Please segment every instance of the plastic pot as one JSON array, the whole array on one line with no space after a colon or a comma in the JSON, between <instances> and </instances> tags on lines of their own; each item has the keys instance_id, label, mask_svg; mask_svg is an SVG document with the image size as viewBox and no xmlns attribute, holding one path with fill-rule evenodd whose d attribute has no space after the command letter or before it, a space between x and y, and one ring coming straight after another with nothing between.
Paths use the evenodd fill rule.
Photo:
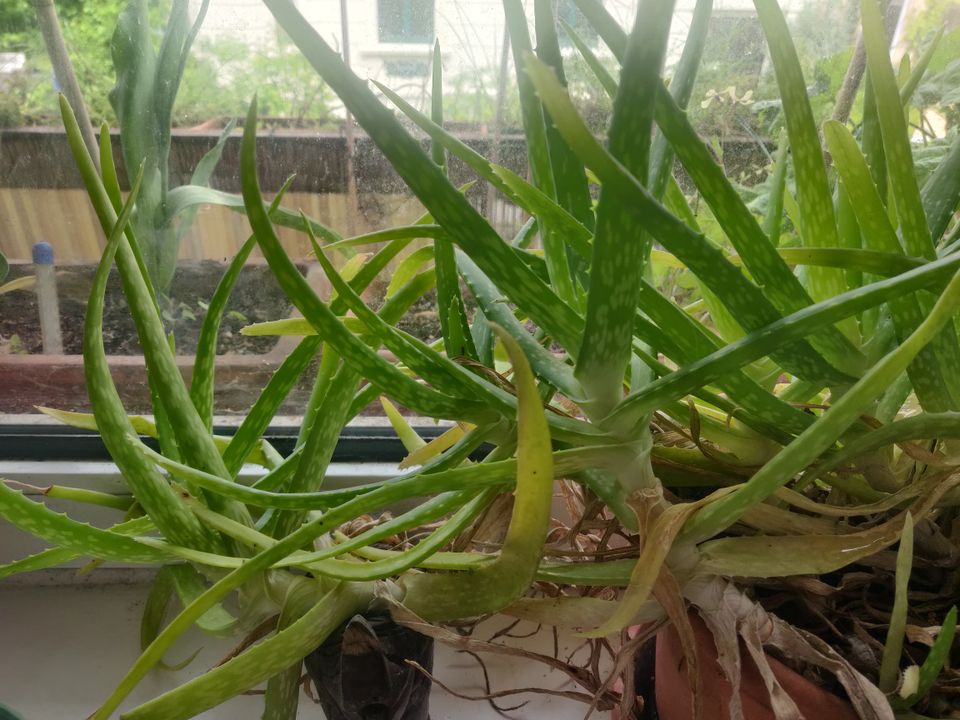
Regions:
<instances>
[{"instance_id":1,"label":"plastic pot","mask_svg":"<svg viewBox=\"0 0 960 720\"><path fill-rule=\"evenodd\" d=\"M327 720L428 720L431 680L406 661L411 659L428 671L433 671L433 639L396 624L387 616L367 617L356 615L336 631L321 645L305 658L306 669L312 678Z\"/></svg>"},{"instance_id":2,"label":"plastic pot","mask_svg":"<svg viewBox=\"0 0 960 720\"><path fill-rule=\"evenodd\" d=\"M656 640L656 658L655 691L659 720L690 720L692 716L692 705L686 672L686 665L678 634L672 625L658 633ZM805 678L774 658L768 656L769 663L778 681L805 718L828 718L832 720L859 720L859 716L848 702ZM717 653L711 633L696 613L692 612L690 617L696 637L700 680L704 701L703 716L705 720L729 720L729 703L733 691L716 659ZM750 659L746 649L741 647L741 697L745 720L777 720L770 705L768 693L758 670Z\"/></svg>"}]
</instances>

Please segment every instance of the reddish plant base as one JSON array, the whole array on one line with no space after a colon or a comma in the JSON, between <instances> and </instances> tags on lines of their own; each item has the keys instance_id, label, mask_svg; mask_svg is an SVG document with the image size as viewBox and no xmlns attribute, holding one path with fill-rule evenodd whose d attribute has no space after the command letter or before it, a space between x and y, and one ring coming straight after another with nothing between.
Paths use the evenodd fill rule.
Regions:
<instances>
[{"instance_id":1,"label":"reddish plant base","mask_svg":"<svg viewBox=\"0 0 960 720\"><path fill-rule=\"evenodd\" d=\"M655 678L657 709L660 720L690 720L692 716L692 703L686 673L686 665L677 630L671 625L660 632L656 639L656 674ZM768 657L769 664L782 687L793 700L804 717L809 719L860 720L858 715L849 703L808 680L775 659ZM716 650L712 636L704 623L694 611L690 615L697 642L701 688L703 697L703 720L729 720L729 705L732 689L716 659ZM768 693L761 677L745 648L741 644L741 696L745 720L777 720L770 704Z\"/></svg>"}]
</instances>

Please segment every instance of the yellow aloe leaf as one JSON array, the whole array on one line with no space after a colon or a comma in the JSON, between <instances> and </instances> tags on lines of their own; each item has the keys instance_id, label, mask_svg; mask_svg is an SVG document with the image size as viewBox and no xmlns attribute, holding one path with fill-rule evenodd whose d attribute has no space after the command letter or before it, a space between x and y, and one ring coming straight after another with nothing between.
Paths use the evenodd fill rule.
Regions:
<instances>
[{"instance_id":1,"label":"yellow aloe leaf","mask_svg":"<svg viewBox=\"0 0 960 720\"><path fill-rule=\"evenodd\" d=\"M14 291L31 289L35 286L36 282L35 276L24 276L8 282L0 286L0 295Z\"/></svg>"},{"instance_id":2,"label":"yellow aloe leaf","mask_svg":"<svg viewBox=\"0 0 960 720\"><path fill-rule=\"evenodd\" d=\"M407 451L411 453L426 446L426 442L416 433L392 402L382 395L380 401L386 415L391 425ZM400 468L407 467L402 462ZM409 455L403 462L407 462Z\"/></svg>"},{"instance_id":3,"label":"yellow aloe leaf","mask_svg":"<svg viewBox=\"0 0 960 720\"><path fill-rule=\"evenodd\" d=\"M907 515L923 518L944 494L960 484L960 478L951 478L933 488L907 510L882 524L867 530L840 535L825 535L729 537L710 541L700 545L700 570L707 573L728 576L755 577L778 577L832 572L888 547L900 538Z\"/></svg>"},{"instance_id":4,"label":"yellow aloe leaf","mask_svg":"<svg viewBox=\"0 0 960 720\"><path fill-rule=\"evenodd\" d=\"M399 468L404 469L420 465L450 448L464 436L465 432L475 427L468 423L458 423L457 425L449 429L436 438L416 449L412 449L409 455L400 463Z\"/></svg>"}]
</instances>

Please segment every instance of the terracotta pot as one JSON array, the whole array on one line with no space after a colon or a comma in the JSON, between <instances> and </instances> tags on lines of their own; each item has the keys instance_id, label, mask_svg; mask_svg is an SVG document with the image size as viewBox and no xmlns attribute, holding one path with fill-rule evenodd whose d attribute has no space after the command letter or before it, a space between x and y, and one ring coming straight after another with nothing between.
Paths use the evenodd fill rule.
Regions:
<instances>
[{"instance_id":1,"label":"terracotta pot","mask_svg":"<svg viewBox=\"0 0 960 720\"><path fill-rule=\"evenodd\" d=\"M658 633L656 640L656 672L655 681L657 709L660 720L690 720L692 716L692 704L686 674L686 665L678 634L672 625ZM825 718L832 720L859 720L859 716L848 702L813 683L778 661L768 656L769 663L777 679L803 715L810 720ZM703 720L729 720L729 705L732 689L716 659L716 650L712 636L706 626L695 612L690 615L697 641L701 687L704 699ZM744 716L748 720L776 720L763 680L745 648L741 644L741 694Z\"/></svg>"},{"instance_id":2,"label":"terracotta pot","mask_svg":"<svg viewBox=\"0 0 960 720\"><path fill-rule=\"evenodd\" d=\"M305 665L314 682L325 717L329 720L428 720L431 679L404 661L412 659L428 671L432 671L433 639L396 624L387 616L364 617L357 614L330 636L324 643L305 658Z\"/></svg>"}]
</instances>

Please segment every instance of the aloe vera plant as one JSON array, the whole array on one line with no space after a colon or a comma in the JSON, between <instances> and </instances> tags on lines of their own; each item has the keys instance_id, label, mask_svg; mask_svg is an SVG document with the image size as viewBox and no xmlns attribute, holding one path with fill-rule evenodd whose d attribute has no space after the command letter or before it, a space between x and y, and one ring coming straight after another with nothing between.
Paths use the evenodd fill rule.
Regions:
<instances>
[{"instance_id":1,"label":"aloe vera plant","mask_svg":"<svg viewBox=\"0 0 960 720\"><path fill-rule=\"evenodd\" d=\"M99 176L67 103L61 103L71 146L108 241L91 293L84 348L92 417L49 411L65 421L98 428L143 514L100 530L55 513L0 483L0 515L57 547L0 569L1 577L82 557L164 565L151 608L178 594L184 609L166 626L147 613L142 655L92 717L108 718L189 626L225 633L280 613L269 637L194 680L122 715L132 719L188 717L267 681L265 718L294 718L301 659L353 614L384 607L419 628L500 612L608 637L638 623L673 622L692 653L689 607L698 611L715 637L724 674L739 687L741 640L765 673L764 646L834 674L862 718L890 718L930 706L953 638L956 611L943 606L943 627L923 665L902 653L909 560L897 560L897 591L881 671L868 678L832 647L768 613L742 588L747 579L829 575L898 543L907 559L915 525L936 536L943 513L960 499L953 462L960 429L956 316L960 305L960 258L951 242L960 190L955 146L923 188L916 182L903 106L876 0L859 3L869 71L864 126L827 123L822 146L785 20L775 0L755 0L780 89L796 187L779 191L799 239L797 247L778 247L780 217L760 224L684 114L712 2L699 0L689 46L668 87L661 80L673 2L641 0L632 31L620 29L597 0L576 0L622 68L599 79L616 98L606 143L590 133L566 91L550 1L535 1L535 41L518 0L503 0L518 76L531 182L488 161L444 130L438 97L429 118L381 88L434 144L429 154L287 0L264 0L280 26L339 97L426 209L418 223L352 239L282 207L284 191L266 204L257 180L256 101L249 108L241 151L242 202L252 233L210 302L190 389L178 374L138 252L139 235L130 215L143 199L144 169L123 202L108 142L102 141ZM302 318L251 327L248 332L302 336L230 439L211 434L216 327L240 267L256 243ZM323 481L341 428L378 396L409 451L411 471L385 482L342 490L323 489ZM100 338L104 283L114 262L120 271L148 365L156 423L126 416L108 371ZM456 156L533 219L513 240L501 238L445 174L446 156ZM321 357L296 449L284 459L261 436L288 391L318 353ZM305 232L335 294L319 298L278 243L277 222ZM431 346L397 329L397 320L436 284L443 340ZM653 265L667 261L695 278L706 312L685 309L654 282ZM671 172L677 157L725 236L721 247L706 237ZM434 241L402 263L386 303L367 307L360 293L417 237ZM424 446L392 403L423 416L456 422L440 439ZM413 497L422 504L352 535L342 531L353 521ZM337 271L329 255L371 241L382 247ZM440 519L416 545L385 548L376 543ZM573 517L551 519L551 499L561 479ZM250 487L236 481L245 461L263 466L265 474ZM787 717L796 709L771 678L771 703ZM221 603L237 593L247 615L234 618ZM612 601L582 591L593 587L622 588ZM628 538L617 559L607 559L613 534ZM613 670L621 674L636 643L627 643ZM483 443L495 446L480 463L467 460ZM459 279L477 304L469 319ZM158 438L159 452L144 445L142 434ZM703 701L691 672L694 707ZM599 702L610 683L590 689ZM743 713L734 691L730 715Z\"/></svg>"}]
</instances>

